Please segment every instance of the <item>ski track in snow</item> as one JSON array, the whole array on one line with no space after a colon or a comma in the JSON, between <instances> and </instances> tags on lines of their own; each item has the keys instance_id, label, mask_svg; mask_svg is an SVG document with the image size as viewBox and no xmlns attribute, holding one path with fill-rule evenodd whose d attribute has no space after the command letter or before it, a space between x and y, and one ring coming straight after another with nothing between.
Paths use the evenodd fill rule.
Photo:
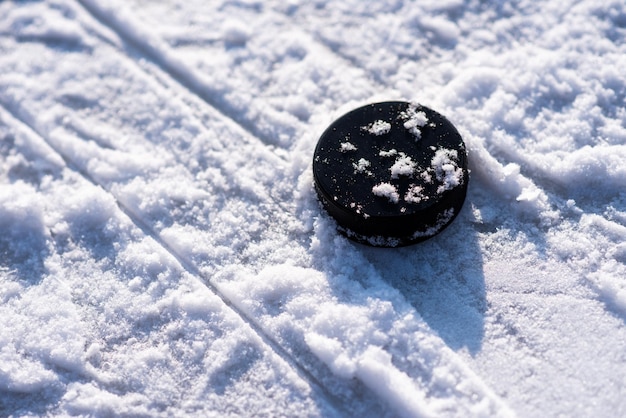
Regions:
<instances>
[{"instance_id":1,"label":"ski track in snow","mask_svg":"<svg viewBox=\"0 0 626 418\"><path fill-rule=\"evenodd\" d=\"M17 270L2 269L3 277L18 279L3 283L3 309L9 318L3 329L3 412L115 415L153 415L159 411L176 414L216 410L228 411L233 414L299 414L302 408L332 414L326 405L319 407L311 404L312 389L303 382L235 315L218 299L182 270L180 264L149 237L142 234L120 211L113 200L104 191L65 169L63 160L39 138L5 112L0 112L0 119L8 131L3 132L10 168L29 171L28 182L18 181L10 192L19 194L18 198L2 193L4 221L25 218L27 222L6 228L16 240L23 234L35 235L41 251L48 254L43 266L36 257L27 257L28 249L8 248L18 260ZM187 400L182 406L171 401L182 397ZM268 406L265 397L275 398L277 402ZM23 351L33 353L32 358L20 356ZM234 405L229 397L242 399ZM43 274L44 269L52 270L53 275Z\"/></svg>"},{"instance_id":2,"label":"ski track in snow","mask_svg":"<svg viewBox=\"0 0 626 418\"><path fill-rule=\"evenodd\" d=\"M9 413L159 415L178 414L257 415L454 416L619 415L624 412L626 289L626 197L623 158L626 154L626 79L618 70L624 61L625 7L617 0L600 6L589 0L558 7L527 2L399 2L329 4L298 2L105 2L85 0L0 4L0 103L8 112L0 111L2 186L1 294L4 308L0 376L0 411ZM359 104L396 95L418 100L444 113L458 126L469 147L472 175L467 204L454 225L438 237L419 246L389 251L360 247L336 235L333 223L320 213L311 189L310 156L318 135L334 117ZM85 275L96 283L85 288ZM47 332L35 329L48 322Z\"/></svg>"}]
</instances>

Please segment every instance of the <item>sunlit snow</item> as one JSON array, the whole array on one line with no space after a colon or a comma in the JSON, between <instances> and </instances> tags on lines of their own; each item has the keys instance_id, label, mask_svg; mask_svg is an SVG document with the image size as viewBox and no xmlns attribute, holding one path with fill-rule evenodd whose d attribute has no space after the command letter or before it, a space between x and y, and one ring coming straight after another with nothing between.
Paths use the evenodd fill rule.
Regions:
<instances>
[{"instance_id":1,"label":"sunlit snow","mask_svg":"<svg viewBox=\"0 0 626 418\"><path fill-rule=\"evenodd\" d=\"M626 66L626 3L622 0L513 1L225 1L55 0L0 2L0 416L159 416L557 417L616 417L626 415ZM458 215L442 233L418 245L393 249L373 248L348 241L316 201L310 160L319 137L334 119L361 105L384 100L412 100L445 115L458 129L467 146L471 171L467 199L461 212L443 211L433 230ZM421 166L420 179L454 188L459 179L454 155L441 152L433 162L409 161L392 148L378 154L397 176L416 176L414 163ZM340 148L355 176L367 175L370 161L362 160L356 138L346 138ZM417 111L370 127L384 136L387 123L402 124L417 137L429 122ZM371 192L409 207L422 201L417 187L402 195L381 183Z\"/></svg>"}]
</instances>

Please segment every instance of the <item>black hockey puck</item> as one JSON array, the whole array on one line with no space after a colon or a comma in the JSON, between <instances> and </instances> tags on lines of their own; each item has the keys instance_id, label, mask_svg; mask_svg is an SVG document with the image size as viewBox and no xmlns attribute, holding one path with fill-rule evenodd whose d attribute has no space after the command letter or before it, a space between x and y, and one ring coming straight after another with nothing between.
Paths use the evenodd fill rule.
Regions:
<instances>
[{"instance_id":1,"label":"black hockey puck","mask_svg":"<svg viewBox=\"0 0 626 418\"><path fill-rule=\"evenodd\" d=\"M315 150L313 162L314 185L320 201L326 210L337 222L339 231L353 240L375 246L392 247L408 245L425 240L437 234L453 221L461 209L466 195L468 183L467 154L462 138L453 125L442 115L422 105L399 101L370 104L353 110L332 123L321 136Z\"/></svg>"}]
</instances>

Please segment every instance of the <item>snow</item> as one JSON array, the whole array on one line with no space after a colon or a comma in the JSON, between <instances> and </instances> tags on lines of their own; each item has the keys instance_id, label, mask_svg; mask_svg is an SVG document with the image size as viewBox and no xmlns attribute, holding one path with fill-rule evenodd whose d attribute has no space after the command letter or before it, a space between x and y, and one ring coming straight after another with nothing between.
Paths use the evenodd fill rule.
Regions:
<instances>
[{"instance_id":1,"label":"snow","mask_svg":"<svg viewBox=\"0 0 626 418\"><path fill-rule=\"evenodd\" d=\"M419 203L429 198L429 196L423 194L424 188L421 186L411 184L405 195L404 200L409 203Z\"/></svg>"},{"instance_id":2,"label":"snow","mask_svg":"<svg viewBox=\"0 0 626 418\"><path fill-rule=\"evenodd\" d=\"M371 162L363 158L360 158L356 163L352 163L355 173L370 173L368 169L367 168L371 166Z\"/></svg>"},{"instance_id":3,"label":"snow","mask_svg":"<svg viewBox=\"0 0 626 418\"><path fill-rule=\"evenodd\" d=\"M390 183L383 182L376 185L372 188L372 193L377 196L385 197L392 203L398 203L399 197L398 191L396 187Z\"/></svg>"},{"instance_id":4,"label":"snow","mask_svg":"<svg viewBox=\"0 0 626 418\"><path fill-rule=\"evenodd\" d=\"M394 163L390 168L391 176L392 179L396 179L402 176L408 176L410 177L414 175L417 165L411 158L411 157L402 152L400 152ZM382 156L386 156L386 154Z\"/></svg>"},{"instance_id":5,"label":"snow","mask_svg":"<svg viewBox=\"0 0 626 418\"><path fill-rule=\"evenodd\" d=\"M463 169L457 165L458 157L459 159L457 150L437 149L431 161L431 167L434 171L437 180L442 183L437 189L437 193L441 194L446 191L455 188L463 183ZM536 199L539 195L539 191L535 189L532 190L524 189L518 197L518 200L529 200ZM525 196L530 193L532 197Z\"/></svg>"},{"instance_id":6,"label":"snow","mask_svg":"<svg viewBox=\"0 0 626 418\"><path fill-rule=\"evenodd\" d=\"M390 132L391 128L391 123L381 120L376 120L376 121L366 126L362 127L362 129L368 132L373 135L378 136L384 135Z\"/></svg>"},{"instance_id":7,"label":"snow","mask_svg":"<svg viewBox=\"0 0 626 418\"><path fill-rule=\"evenodd\" d=\"M455 213L454 208L451 208L444 210L438 215L436 223L433 224L427 227L422 231L418 231L413 234L413 238L428 236L432 236L440 232L453 218Z\"/></svg>"},{"instance_id":8,"label":"snow","mask_svg":"<svg viewBox=\"0 0 626 418\"><path fill-rule=\"evenodd\" d=\"M626 191L626 111L624 105L626 86L626 6L621 0L545 2L443 1L317 2L56 0L0 3L0 415L5 416L552 416L621 416L626 414ZM310 161L318 137L335 118L369 102L414 99L448 117L466 141L471 172L466 203L454 222L439 235L416 246L393 249L369 248L345 239L315 199ZM460 180L454 155L441 150L425 175L449 188ZM402 123L417 136L428 123L417 110ZM379 153L391 167L402 156L392 149ZM360 167L358 150L345 146L346 155Z\"/></svg>"},{"instance_id":9,"label":"snow","mask_svg":"<svg viewBox=\"0 0 626 418\"><path fill-rule=\"evenodd\" d=\"M353 144L349 142L342 142L340 145L340 151L346 153L344 152L356 151L357 149L357 147Z\"/></svg>"},{"instance_id":10,"label":"snow","mask_svg":"<svg viewBox=\"0 0 626 418\"><path fill-rule=\"evenodd\" d=\"M407 110L401 113L401 117L404 121L403 125L405 129L406 129L414 135L416 139L421 139L421 132L420 128L425 126L428 122L426 114L422 111L417 111L417 105L412 103L408 106Z\"/></svg>"},{"instance_id":11,"label":"snow","mask_svg":"<svg viewBox=\"0 0 626 418\"><path fill-rule=\"evenodd\" d=\"M391 149L387 151L383 150L379 151L379 156L384 157L390 157L394 156L398 154L398 151L395 149Z\"/></svg>"}]
</instances>

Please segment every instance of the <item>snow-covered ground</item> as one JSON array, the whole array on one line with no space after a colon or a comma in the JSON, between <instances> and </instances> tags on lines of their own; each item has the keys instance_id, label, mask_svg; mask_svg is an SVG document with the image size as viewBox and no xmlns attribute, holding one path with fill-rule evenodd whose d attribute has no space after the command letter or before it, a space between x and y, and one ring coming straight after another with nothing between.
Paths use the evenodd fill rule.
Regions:
<instances>
[{"instance_id":1,"label":"snow-covered ground","mask_svg":"<svg viewBox=\"0 0 626 418\"><path fill-rule=\"evenodd\" d=\"M574 416L613 417L626 416L626 4L622 0L502 1L496 0L339 1L53 0L0 3L0 416L356 416L363 417ZM370 101L415 100L446 115L459 129L469 149L471 176L467 201L456 221L438 237L414 246L396 249L369 248L344 239L318 204L312 187L311 156L319 135L338 115Z\"/></svg>"}]
</instances>

